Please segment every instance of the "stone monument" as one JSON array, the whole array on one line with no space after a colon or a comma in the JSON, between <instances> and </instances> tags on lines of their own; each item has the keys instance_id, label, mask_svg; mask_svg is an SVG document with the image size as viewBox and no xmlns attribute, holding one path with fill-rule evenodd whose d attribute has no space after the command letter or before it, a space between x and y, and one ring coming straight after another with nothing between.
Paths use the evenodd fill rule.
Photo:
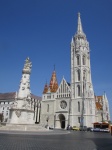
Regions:
<instances>
[{"instance_id":1,"label":"stone monument","mask_svg":"<svg viewBox=\"0 0 112 150\"><path fill-rule=\"evenodd\" d=\"M29 58L28 57L25 61L24 67L22 71L22 78L20 82L19 92L18 90L17 95L17 96L15 100L10 109L10 118L9 123L12 124L35 124L34 115L35 111L34 113L34 103L35 102L31 101L30 93L31 95L30 86L30 77L32 64Z\"/></svg>"}]
</instances>

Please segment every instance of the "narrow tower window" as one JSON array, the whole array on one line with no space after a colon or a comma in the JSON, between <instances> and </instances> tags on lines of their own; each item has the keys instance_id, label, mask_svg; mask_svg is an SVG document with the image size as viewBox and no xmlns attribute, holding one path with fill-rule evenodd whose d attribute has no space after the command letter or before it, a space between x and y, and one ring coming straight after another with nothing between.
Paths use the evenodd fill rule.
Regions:
<instances>
[{"instance_id":1,"label":"narrow tower window","mask_svg":"<svg viewBox=\"0 0 112 150\"><path fill-rule=\"evenodd\" d=\"M80 70L77 71L78 81L80 81Z\"/></svg>"},{"instance_id":2,"label":"narrow tower window","mask_svg":"<svg viewBox=\"0 0 112 150\"><path fill-rule=\"evenodd\" d=\"M80 123L80 119L82 118L78 117L78 123Z\"/></svg>"},{"instance_id":3,"label":"narrow tower window","mask_svg":"<svg viewBox=\"0 0 112 150\"><path fill-rule=\"evenodd\" d=\"M80 59L78 55L77 58L77 65L80 65Z\"/></svg>"},{"instance_id":4,"label":"narrow tower window","mask_svg":"<svg viewBox=\"0 0 112 150\"><path fill-rule=\"evenodd\" d=\"M80 96L80 86L79 85L77 86L78 96Z\"/></svg>"},{"instance_id":5,"label":"narrow tower window","mask_svg":"<svg viewBox=\"0 0 112 150\"><path fill-rule=\"evenodd\" d=\"M86 72L87 71L83 70L83 80L87 79L86 78Z\"/></svg>"},{"instance_id":6,"label":"narrow tower window","mask_svg":"<svg viewBox=\"0 0 112 150\"><path fill-rule=\"evenodd\" d=\"M80 102L78 102L78 112L80 112Z\"/></svg>"},{"instance_id":7,"label":"narrow tower window","mask_svg":"<svg viewBox=\"0 0 112 150\"><path fill-rule=\"evenodd\" d=\"M86 63L86 59L84 55L82 59L83 65L87 64Z\"/></svg>"}]
</instances>

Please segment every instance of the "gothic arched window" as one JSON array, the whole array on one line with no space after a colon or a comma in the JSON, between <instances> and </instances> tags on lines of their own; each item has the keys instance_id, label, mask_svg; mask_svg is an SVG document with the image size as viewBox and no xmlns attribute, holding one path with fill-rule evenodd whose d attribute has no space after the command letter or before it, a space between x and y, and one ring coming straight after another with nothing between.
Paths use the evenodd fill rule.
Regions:
<instances>
[{"instance_id":1,"label":"gothic arched window","mask_svg":"<svg viewBox=\"0 0 112 150\"><path fill-rule=\"evenodd\" d=\"M86 78L86 72L87 71L83 70L83 80L87 79Z\"/></svg>"},{"instance_id":2,"label":"gothic arched window","mask_svg":"<svg viewBox=\"0 0 112 150\"><path fill-rule=\"evenodd\" d=\"M84 66L86 63L86 58L83 54L82 61Z\"/></svg>"},{"instance_id":3,"label":"gothic arched window","mask_svg":"<svg viewBox=\"0 0 112 150\"><path fill-rule=\"evenodd\" d=\"M77 88L77 93L79 97L80 95L80 85L78 85Z\"/></svg>"},{"instance_id":4,"label":"gothic arched window","mask_svg":"<svg viewBox=\"0 0 112 150\"><path fill-rule=\"evenodd\" d=\"M80 58L78 54L77 59L77 65L80 65Z\"/></svg>"},{"instance_id":5,"label":"gothic arched window","mask_svg":"<svg viewBox=\"0 0 112 150\"><path fill-rule=\"evenodd\" d=\"M80 112L80 102L78 102L78 112Z\"/></svg>"},{"instance_id":6,"label":"gothic arched window","mask_svg":"<svg viewBox=\"0 0 112 150\"><path fill-rule=\"evenodd\" d=\"M80 70L78 70L77 73L77 78L79 82L80 80Z\"/></svg>"}]
</instances>

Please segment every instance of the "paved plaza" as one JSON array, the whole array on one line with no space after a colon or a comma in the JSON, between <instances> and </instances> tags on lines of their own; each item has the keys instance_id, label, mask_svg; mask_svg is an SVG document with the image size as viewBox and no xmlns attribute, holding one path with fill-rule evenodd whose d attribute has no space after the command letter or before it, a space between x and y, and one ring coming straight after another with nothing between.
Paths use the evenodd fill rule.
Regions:
<instances>
[{"instance_id":1,"label":"paved plaza","mask_svg":"<svg viewBox=\"0 0 112 150\"><path fill-rule=\"evenodd\" d=\"M9 131L0 131L0 150L112 150L112 136L108 133L99 133L75 131L74 131L55 130L52 131L44 132L21 132L13 131L15 132Z\"/></svg>"}]
</instances>

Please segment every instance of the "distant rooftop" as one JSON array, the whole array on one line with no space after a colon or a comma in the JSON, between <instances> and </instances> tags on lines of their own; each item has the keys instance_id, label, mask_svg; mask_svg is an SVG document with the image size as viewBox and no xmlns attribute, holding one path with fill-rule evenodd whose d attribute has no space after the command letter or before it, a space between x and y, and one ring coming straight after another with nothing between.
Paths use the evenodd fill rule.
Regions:
<instances>
[{"instance_id":1,"label":"distant rooftop","mask_svg":"<svg viewBox=\"0 0 112 150\"><path fill-rule=\"evenodd\" d=\"M9 99L7 100L14 99L16 95L16 92L11 92L9 93L0 93L0 100L4 99L6 100Z\"/></svg>"},{"instance_id":2,"label":"distant rooftop","mask_svg":"<svg viewBox=\"0 0 112 150\"><path fill-rule=\"evenodd\" d=\"M10 92L8 93L0 93L0 100L6 100L15 99L16 95L16 92ZM33 94L31 94L31 98L35 99L42 100L42 98Z\"/></svg>"}]
</instances>

